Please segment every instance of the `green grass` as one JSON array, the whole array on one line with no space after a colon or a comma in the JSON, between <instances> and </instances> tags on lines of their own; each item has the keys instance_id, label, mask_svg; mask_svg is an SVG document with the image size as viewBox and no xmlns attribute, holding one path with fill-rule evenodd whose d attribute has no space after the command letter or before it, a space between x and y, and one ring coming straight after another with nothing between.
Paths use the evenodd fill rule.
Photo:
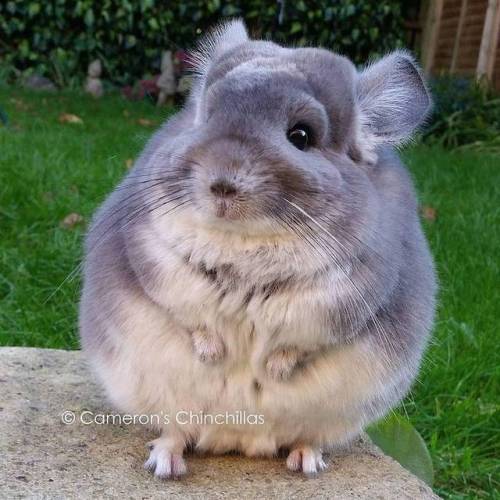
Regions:
<instances>
[{"instance_id":1,"label":"green grass","mask_svg":"<svg viewBox=\"0 0 500 500\"><path fill-rule=\"evenodd\" d=\"M18 90L0 89L0 106L9 115L10 125L0 129L0 344L77 349L76 317L79 280L67 281L49 301L51 294L79 262L84 224L67 230L59 225L68 213L77 212L87 221L96 207L126 170L126 160L136 156L154 129L137 123L141 117L159 124L168 113L147 103L129 103L114 95L98 101L72 93L36 94ZM436 471L435 489L441 495L451 498L498 497L500 452L498 321L500 314L499 280L500 216L500 158L471 153L453 153L417 145L404 153L416 181L423 204L434 207L438 213L435 221L424 221L437 263L441 285L439 312L434 340L427 354L421 375L411 395L401 407L428 443ZM83 124L61 124L57 118L63 113L75 113L83 119Z\"/></svg>"}]
</instances>

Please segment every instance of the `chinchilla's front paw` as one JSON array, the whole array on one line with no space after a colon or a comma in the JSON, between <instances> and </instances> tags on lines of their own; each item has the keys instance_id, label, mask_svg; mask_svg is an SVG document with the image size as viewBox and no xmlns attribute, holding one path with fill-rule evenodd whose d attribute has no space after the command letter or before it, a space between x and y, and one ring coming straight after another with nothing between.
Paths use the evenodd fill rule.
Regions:
<instances>
[{"instance_id":1,"label":"chinchilla's front paw","mask_svg":"<svg viewBox=\"0 0 500 500\"><path fill-rule=\"evenodd\" d=\"M303 357L303 353L295 346L282 346L272 351L267 359L266 368L268 375L275 380L282 381L288 380Z\"/></svg>"},{"instance_id":2,"label":"chinchilla's front paw","mask_svg":"<svg viewBox=\"0 0 500 500\"><path fill-rule=\"evenodd\" d=\"M203 362L212 363L221 360L225 354L225 346L223 341L217 333L211 334L206 329L193 331L192 335L194 348L199 359Z\"/></svg>"}]
</instances>

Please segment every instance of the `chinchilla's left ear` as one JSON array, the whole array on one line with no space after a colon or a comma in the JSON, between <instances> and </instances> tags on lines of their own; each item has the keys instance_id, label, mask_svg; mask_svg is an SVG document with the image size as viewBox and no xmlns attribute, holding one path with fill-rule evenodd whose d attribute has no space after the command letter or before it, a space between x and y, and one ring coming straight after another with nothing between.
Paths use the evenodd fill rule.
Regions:
<instances>
[{"instance_id":1,"label":"chinchilla's left ear","mask_svg":"<svg viewBox=\"0 0 500 500\"><path fill-rule=\"evenodd\" d=\"M403 51L396 51L369 65L359 73L357 87L357 98L361 116L360 122L362 134L372 147L383 143L400 144L409 139L416 128L423 122L430 110L432 105L430 96L419 69L413 58L407 53Z\"/></svg>"}]
</instances>

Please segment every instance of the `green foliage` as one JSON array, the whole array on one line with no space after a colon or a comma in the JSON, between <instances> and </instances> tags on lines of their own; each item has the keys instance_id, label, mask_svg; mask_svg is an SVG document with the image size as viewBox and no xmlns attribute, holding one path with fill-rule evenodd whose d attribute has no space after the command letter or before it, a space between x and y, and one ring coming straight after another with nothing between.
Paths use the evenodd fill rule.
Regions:
<instances>
[{"instance_id":1,"label":"green foliage","mask_svg":"<svg viewBox=\"0 0 500 500\"><path fill-rule=\"evenodd\" d=\"M432 90L435 101L435 108L432 120L424 135L425 140L430 143L435 143L448 148L472 149L488 151L494 153L500 153L500 95L496 95L489 87L476 81L451 77L440 77L431 82Z\"/></svg>"},{"instance_id":2,"label":"green foliage","mask_svg":"<svg viewBox=\"0 0 500 500\"><path fill-rule=\"evenodd\" d=\"M350 56L357 62L363 62L370 56L401 45L404 35L400 1L392 0L357 2L353 0L323 0L287 2L282 14L282 24L278 22L281 3L262 0L201 1L191 0L166 2L159 0L56 0L49 2L26 0L10 0L0 3L0 62L21 71L35 71L54 80L60 87L83 80L89 62L96 57L102 58L108 79L119 84L130 83L147 73L158 72L162 49L191 48L199 35L225 17L244 17L252 35L298 45L318 44Z\"/></svg>"},{"instance_id":3,"label":"green foliage","mask_svg":"<svg viewBox=\"0 0 500 500\"><path fill-rule=\"evenodd\" d=\"M375 444L385 453L393 458L408 470L424 481L432 487L434 475L433 466L430 454L424 441L412 424L406 419L396 414L392 414L385 419L371 426L367 429L367 433Z\"/></svg>"}]
</instances>

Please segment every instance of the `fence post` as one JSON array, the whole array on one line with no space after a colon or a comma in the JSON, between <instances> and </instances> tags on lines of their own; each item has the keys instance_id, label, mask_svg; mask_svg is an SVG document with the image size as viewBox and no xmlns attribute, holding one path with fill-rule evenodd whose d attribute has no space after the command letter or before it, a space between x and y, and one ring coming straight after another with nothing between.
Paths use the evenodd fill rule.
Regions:
<instances>
[{"instance_id":1,"label":"fence post","mask_svg":"<svg viewBox=\"0 0 500 500\"><path fill-rule=\"evenodd\" d=\"M422 48L422 54L423 68L425 73L428 74L431 72L434 61L441 21L444 0L429 0L428 8L424 30Z\"/></svg>"},{"instance_id":2,"label":"fence post","mask_svg":"<svg viewBox=\"0 0 500 500\"><path fill-rule=\"evenodd\" d=\"M479 54L476 72L476 76L479 81L484 78L488 81L491 81L498 42L498 38L500 27L500 5L499 0L489 0L483 30Z\"/></svg>"},{"instance_id":3,"label":"fence post","mask_svg":"<svg viewBox=\"0 0 500 500\"><path fill-rule=\"evenodd\" d=\"M457 30L455 36L452 57L450 67L450 72L451 74L455 73L457 64L458 56L460 45L460 41L465 21L467 9L468 9L468 0L462 0Z\"/></svg>"}]
</instances>

